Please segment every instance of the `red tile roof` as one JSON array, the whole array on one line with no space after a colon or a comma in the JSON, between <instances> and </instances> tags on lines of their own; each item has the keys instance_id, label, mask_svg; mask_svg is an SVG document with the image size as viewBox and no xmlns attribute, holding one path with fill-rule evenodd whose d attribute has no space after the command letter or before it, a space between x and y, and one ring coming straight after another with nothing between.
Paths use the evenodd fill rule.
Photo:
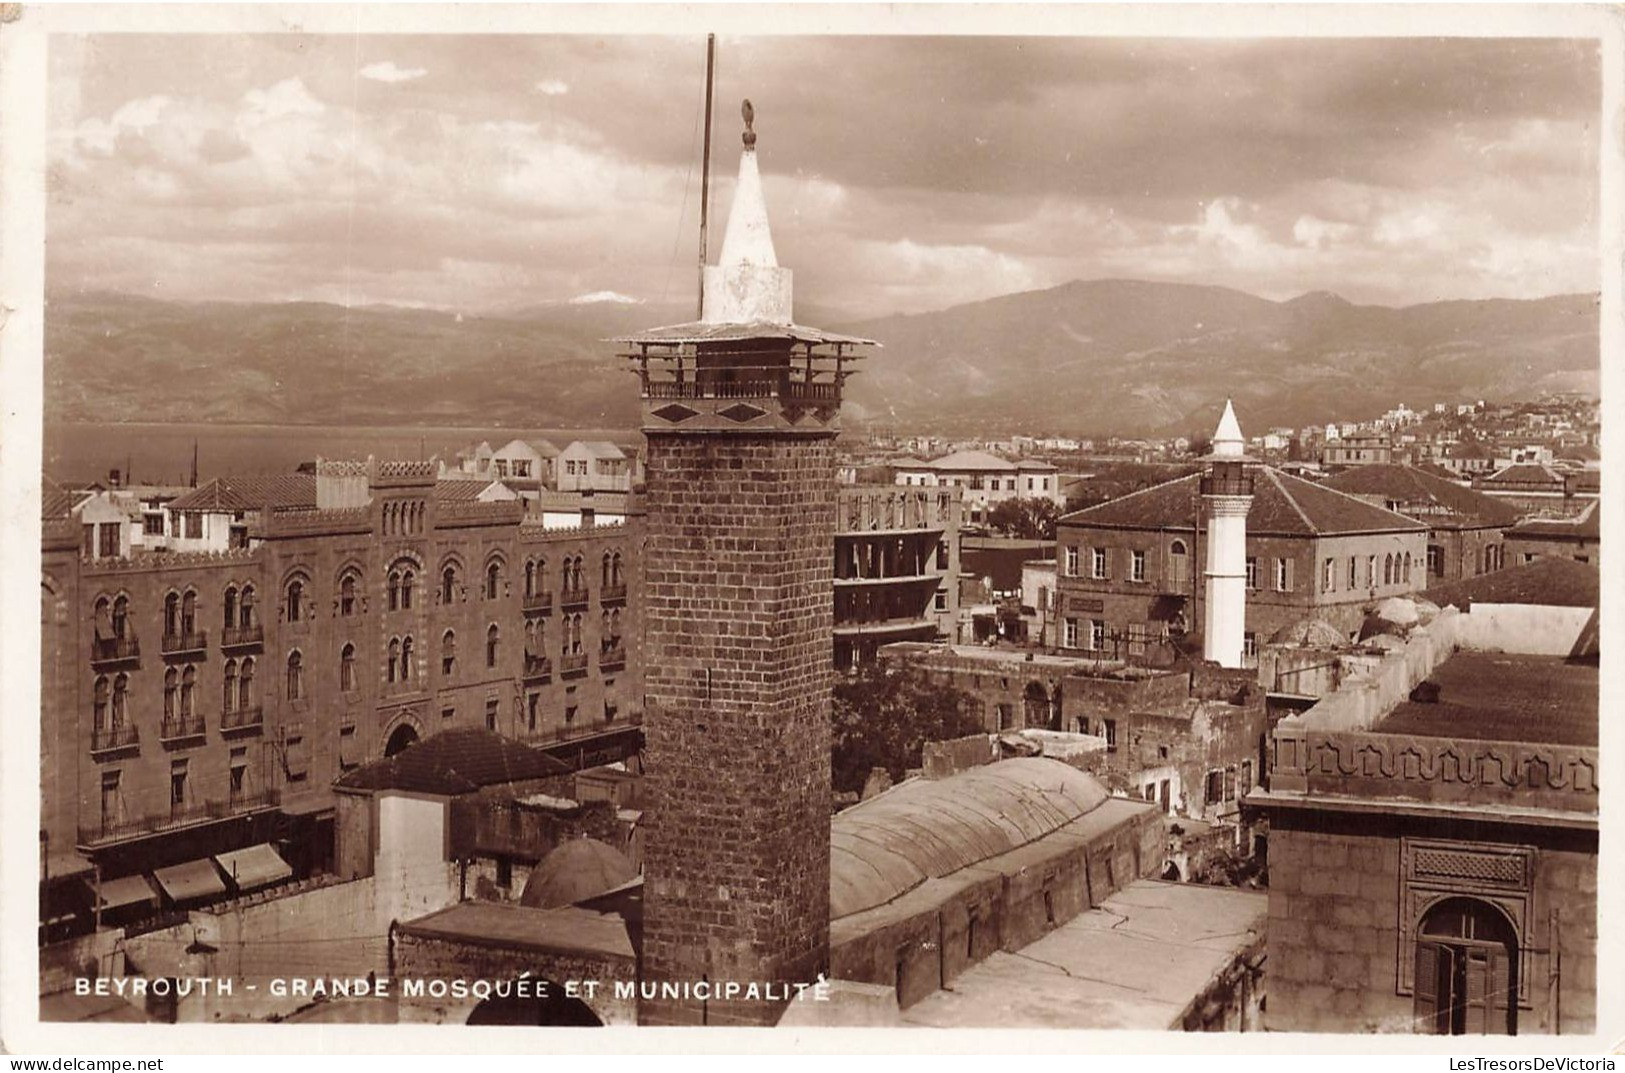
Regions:
<instances>
[{"instance_id":1,"label":"red tile roof","mask_svg":"<svg viewBox=\"0 0 1625 1073\"><path fill-rule=\"evenodd\" d=\"M1452 604L1462 608L1474 602L1550 606L1597 607L1599 598L1600 574L1598 566L1565 558L1551 557L1489 573L1442 584L1425 591L1422 596L1442 607Z\"/></svg>"},{"instance_id":2,"label":"red tile roof","mask_svg":"<svg viewBox=\"0 0 1625 1073\"><path fill-rule=\"evenodd\" d=\"M314 508L316 504L316 477L312 474L274 474L218 478L175 499L168 504L170 509L215 512L251 511L266 508Z\"/></svg>"},{"instance_id":3,"label":"red tile roof","mask_svg":"<svg viewBox=\"0 0 1625 1073\"><path fill-rule=\"evenodd\" d=\"M1247 526L1249 533L1294 536L1310 536L1374 532L1421 531L1426 527L1417 521L1346 494L1291 475L1269 466L1258 468ZM1063 516L1062 525L1134 529L1193 528L1200 503L1198 474L1193 474Z\"/></svg>"},{"instance_id":4,"label":"red tile roof","mask_svg":"<svg viewBox=\"0 0 1625 1073\"><path fill-rule=\"evenodd\" d=\"M1377 496L1396 504L1395 509L1437 528L1494 526L1502 527L1514 524L1520 516L1517 509L1503 501L1414 467L1394 464L1376 464L1354 468L1327 479L1323 486L1354 495ZM1408 507L1418 512L1411 516Z\"/></svg>"},{"instance_id":5,"label":"red tile roof","mask_svg":"<svg viewBox=\"0 0 1625 1073\"><path fill-rule=\"evenodd\" d=\"M395 755L370 762L344 775L335 783L336 787L361 790L398 790L448 796L473 792L486 786L533 780L571 773L570 766L552 756L491 731L479 728L445 730L410 746Z\"/></svg>"}]
</instances>

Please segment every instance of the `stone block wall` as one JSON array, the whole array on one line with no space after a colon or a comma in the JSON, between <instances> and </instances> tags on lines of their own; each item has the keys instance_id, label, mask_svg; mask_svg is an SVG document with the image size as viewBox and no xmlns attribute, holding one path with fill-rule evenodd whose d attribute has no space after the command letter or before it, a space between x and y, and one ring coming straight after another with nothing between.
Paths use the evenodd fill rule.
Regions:
<instances>
[{"instance_id":1,"label":"stone block wall","mask_svg":"<svg viewBox=\"0 0 1625 1073\"><path fill-rule=\"evenodd\" d=\"M828 967L831 665L833 587L830 549L835 527L834 438L824 435L688 435L648 433L646 591L646 766L650 804L645 820L644 979L656 981L810 981ZM772 1024L780 1016L778 1006L658 1001L642 1003L639 1019L650 1024Z\"/></svg>"}]
</instances>

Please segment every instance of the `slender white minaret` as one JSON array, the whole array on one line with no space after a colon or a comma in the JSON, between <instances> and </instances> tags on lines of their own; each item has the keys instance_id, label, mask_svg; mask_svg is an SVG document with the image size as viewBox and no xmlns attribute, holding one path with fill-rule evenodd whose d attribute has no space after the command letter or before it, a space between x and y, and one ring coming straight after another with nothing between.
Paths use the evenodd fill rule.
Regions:
<instances>
[{"instance_id":1,"label":"slender white minaret","mask_svg":"<svg viewBox=\"0 0 1625 1073\"><path fill-rule=\"evenodd\" d=\"M1246 603L1246 518L1253 496L1252 460L1245 455L1245 443L1229 399L1215 434L1201 485L1208 535L1205 573L1204 658L1228 668L1243 667Z\"/></svg>"}]
</instances>

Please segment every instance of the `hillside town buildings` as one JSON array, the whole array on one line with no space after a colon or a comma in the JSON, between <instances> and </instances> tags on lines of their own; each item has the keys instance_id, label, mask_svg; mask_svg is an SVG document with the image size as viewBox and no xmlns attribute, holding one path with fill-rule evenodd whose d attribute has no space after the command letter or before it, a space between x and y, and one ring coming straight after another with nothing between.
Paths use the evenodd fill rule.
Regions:
<instances>
[{"instance_id":1,"label":"hillside town buildings","mask_svg":"<svg viewBox=\"0 0 1625 1073\"><path fill-rule=\"evenodd\" d=\"M1011 461L985 451L963 449L931 461L904 459L891 462L897 484L906 486L929 487L951 486L961 488L967 524L986 524L993 508L1003 501L1020 498L1043 498L1064 506L1057 466L1030 458Z\"/></svg>"}]
</instances>

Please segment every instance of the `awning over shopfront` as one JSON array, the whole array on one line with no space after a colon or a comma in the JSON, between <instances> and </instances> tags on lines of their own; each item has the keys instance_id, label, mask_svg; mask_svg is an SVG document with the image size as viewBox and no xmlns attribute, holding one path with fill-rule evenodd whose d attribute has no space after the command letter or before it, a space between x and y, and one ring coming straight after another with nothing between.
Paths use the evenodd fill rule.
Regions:
<instances>
[{"instance_id":1,"label":"awning over shopfront","mask_svg":"<svg viewBox=\"0 0 1625 1073\"><path fill-rule=\"evenodd\" d=\"M292 869L269 844L259 844L242 849L217 855L214 859L224 873L232 879L239 891L254 890L292 877Z\"/></svg>"},{"instance_id":2,"label":"awning over shopfront","mask_svg":"<svg viewBox=\"0 0 1625 1073\"><path fill-rule=\"evenodd\" d=\"M158 897L145 877L140 874L102 881L100 885L101 909L108 910L139 904L157 905ZM94 882L88 883L94 893L96 888Z\"/></svg>"},{"instance_id":3,"label":"awning over shopfront","mask_svg":"<svg viewBox=\"0 0 1625 1073\"><path fill-rule=\"evenodd\" d=\"M212 861L206 858L153 871L153 875L166 894L176 903L226 893L226 887Z\"/></svg>"}]
</instances>

